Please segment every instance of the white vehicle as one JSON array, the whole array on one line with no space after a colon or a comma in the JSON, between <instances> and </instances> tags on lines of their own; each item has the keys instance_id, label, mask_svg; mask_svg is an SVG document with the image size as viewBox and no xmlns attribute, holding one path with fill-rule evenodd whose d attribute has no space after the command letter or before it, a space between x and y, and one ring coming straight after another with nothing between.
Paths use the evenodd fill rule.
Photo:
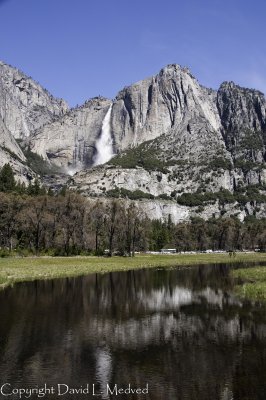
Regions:
<instances>
[{"instance_id":1,"label":"white vehicle","mask_svg":"<svg viewBox=\"0 0 266 400\"><path fill-rule=\"evenodd\" d=\"M176 253L176 249L161 249L161 254L175 254Z\"/></svg>"}]
</instances>

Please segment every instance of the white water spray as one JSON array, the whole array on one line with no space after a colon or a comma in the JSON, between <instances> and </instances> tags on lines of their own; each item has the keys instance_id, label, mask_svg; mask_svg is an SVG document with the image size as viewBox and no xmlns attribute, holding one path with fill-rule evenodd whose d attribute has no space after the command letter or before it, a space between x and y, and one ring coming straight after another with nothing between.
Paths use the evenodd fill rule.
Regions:
<instances>
[{"instance_id":1,"label":"white water spray","mask_svg":"<svg viewBox=\"0 0 266 400\"><path fill-rule=\"evenodd\" d=\"M95 166L98 165L103 164L107 162L114 156L113 149L113 142L111 134L111 127L110 122L111 120L112 104L109 108L107 113L104 118L102 125L101 135L100 136L96 143L96 148L97 152L96 157L94 164Z\"/></svg>"}]
</instances>

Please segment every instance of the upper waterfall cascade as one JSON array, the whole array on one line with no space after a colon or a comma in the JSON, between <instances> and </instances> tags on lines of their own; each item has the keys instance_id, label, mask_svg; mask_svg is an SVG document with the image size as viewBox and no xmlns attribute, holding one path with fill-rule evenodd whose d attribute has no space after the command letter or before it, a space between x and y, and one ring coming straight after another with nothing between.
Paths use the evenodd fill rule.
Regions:
<instances>
[{"instance_id":1,"label":"upper waterfall cascade","mask_svg":"<svg viewBox=\"0 0 266 400\"><path fill-rule=\"evenodd\" d=\"M111 134L111 123L110 125L111 119L112 105L111 105L108 110L104 118L102 125L101 135L100 136L96 143L96 148L97 152L94 164L94 166L106 163L107 162L114 156L113 147L113 140Z\"/></svg>"}]
</instances>

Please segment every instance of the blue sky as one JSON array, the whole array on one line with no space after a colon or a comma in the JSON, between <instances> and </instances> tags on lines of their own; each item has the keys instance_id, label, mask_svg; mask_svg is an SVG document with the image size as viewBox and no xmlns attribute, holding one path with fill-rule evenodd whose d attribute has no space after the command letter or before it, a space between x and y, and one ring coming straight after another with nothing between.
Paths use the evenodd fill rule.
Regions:
<instances>
[{"instance_id":1,"label":"blue sky","mask_svg":"<svg viewBox=\"0 0 266 400\"><path fill-rule=\"evenodd\" d=\"M165 64L176 63L189 67L194 76L205 86L216 88L225 80L232 80L243 86L256 88L266 93L266 4L265 0L250 1L244 0L119 0L74 0L0 0L0 59L19 68L39 82L56 96L66 99L70 105L82 104L85 100L99 94L112 98L125 86L157 73Z\"/></svg>"}]
</instances>

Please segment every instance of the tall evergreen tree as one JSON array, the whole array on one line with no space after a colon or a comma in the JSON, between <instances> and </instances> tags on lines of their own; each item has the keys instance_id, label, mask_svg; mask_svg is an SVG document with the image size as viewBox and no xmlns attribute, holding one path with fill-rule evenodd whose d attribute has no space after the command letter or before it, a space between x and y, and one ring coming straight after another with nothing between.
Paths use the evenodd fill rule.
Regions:
<instances>
[{"instance_id":1,"label":"tall evergreen tree","mask_svg":"<svg viewBox=\"0 0 266 400\"><path fill-rule=\"evenodd\" d=\"M0 191L5 192L10 192L15 190L16 188L16 182L15 180L13 171L11 166L9 165L11 164L5 164L2 168L0 172Z\"/></svg>"}]
</instances>

